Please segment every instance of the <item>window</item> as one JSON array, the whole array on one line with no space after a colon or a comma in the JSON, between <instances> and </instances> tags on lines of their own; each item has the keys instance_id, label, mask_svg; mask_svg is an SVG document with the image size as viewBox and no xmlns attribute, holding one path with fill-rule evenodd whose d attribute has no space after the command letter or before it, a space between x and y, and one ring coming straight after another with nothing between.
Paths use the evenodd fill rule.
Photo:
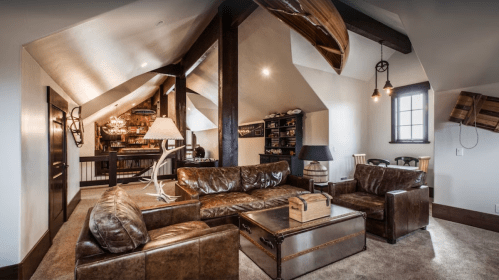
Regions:
<instances>
[{"instance_id":1,"label":"window","mask_svg":"<svg viewBox=\"0 0 499 280\"><path fill-rule=\"evenodd\" d=\"M392 139L390 143L429 143L428 138L428 90L431 88L429 82L425 82L397 88L394 88L392 92Z\"/></svg>"}]
</instances>

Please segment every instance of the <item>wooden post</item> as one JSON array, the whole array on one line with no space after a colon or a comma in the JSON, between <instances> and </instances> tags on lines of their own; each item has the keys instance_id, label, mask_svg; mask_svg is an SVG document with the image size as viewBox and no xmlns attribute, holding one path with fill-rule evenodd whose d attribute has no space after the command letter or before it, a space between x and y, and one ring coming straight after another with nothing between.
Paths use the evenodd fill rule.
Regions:
<instances>
[{"instance_id":1,"label":"wooden post","mask_svg":"<svg viewBox=\"0 0 499 280\"><path fill-rule=\"evenodd\" d=\"M117 152L113 151L110 151L109 154L109 187L113 187L117 185Z\"/></svg>"},{"instance_id":2,"label":"wooden post","mask_svg":"<svg viewBox=\"0 0 499 280\"><path fill-rule=\"evenodd\" d=\"M238 31L237 26L232 26L234 9L224 3L219 6L218 12L220 21L219 44L219 105L219 121L218 125L219 129L219 166L223 167L234 166L238 166Z\"/></svg>"},{"instance_id":3,"label":"wooden post","mask_svg":"<svg viewBox=\"0 0 499 280\"><path fill-rule=\"evenodd\" d=\"M180 146L185 145L186 131L186 80L185 75L181 77L175 77L175 92L174 90L175 97L175 122L181 134L185 138L182 140L176 141L176 147ZM176 154L178 155L177 160L185 160L186 149L185 148L180 151Z\"/></svg>"},{"instance_id":4,"label":"wooden post","mask_svg":"<svg viewBox=\"0 0 499 280\"><path fill-rule=\"evenodd\" d=\"M166 90L163 83L162 85L161 83L159 91L160 108L160 112L159 117L168 116L168 96L164 94Z\"/></svg>"}]
</instances>

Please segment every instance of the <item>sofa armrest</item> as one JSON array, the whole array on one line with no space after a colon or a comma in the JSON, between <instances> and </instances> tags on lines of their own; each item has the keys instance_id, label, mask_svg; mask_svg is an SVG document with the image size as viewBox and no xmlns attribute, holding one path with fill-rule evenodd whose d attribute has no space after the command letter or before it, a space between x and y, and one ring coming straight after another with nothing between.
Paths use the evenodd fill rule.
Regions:
<instances>
[{"instance_id":1,"label":"sofa armrest","mask_svg":"<svg viewBox=\"0 0 499 280\"><path fill-rule=\"evenodd\" d=\"M422 187L403 190L397 190L386 193L385 198L385 209L387 216L387 226L386 233L389 240L394 241L398 238L417 229L427 226L429 223L429 190L428 186L420 186Z\"/></svg>"},{"instance_id":2,"label":"sofa armrest","mask_svg":"<svg viewBox=\"0 0 499 280\"><path fill-rule=\"evenodd\" d=\"M357 180L351 179L353 180L348 180L335 183L330 181L329 186L329 194L333 196L344 194L352 193L356 192Z\"/></svg>"},{"instance_id":3,"label":"sofa armrest","mask_svg":"<svg viewBox=\"0 0 499 280\"><path fill-rule=\"evenodd\" d=\"M141 208L142 214L148 231L164 227L171 225L185 222L190 221L200 221L200 202L197 200L189 200L187 201L183 201L170 203L163 206L154 206L145 208Z\"/></svg>"},{"instance_id":4,"label":"sofa armrest","mask_svg":"<svg viewBox=\"0 0 499 280\"><path fill-rule=\"evenodd\" d=\"M106 252L102 249L90 230L89 225L90 215L93 208L92 206L88 211L77 241L75 249L75 261L81 258L89 256L102 254Z\"/></svg>"},{"instance_id":5,"label":"sofa armrest","mask_svg":"<svg viewBox=\"0 0 499 280\"><path fill-rule=\"evenodd\" d=\"M175 185L175 194L176 196L180 196L182 200L199 200L199 193L196 191L185 185L181 185L177 183Z\"/></svg>"},{"instance_id":6,"label":"sofa armrest","mask_svg":"<svg viewBox=\"0 0 499 280\"><path fill-rule=\"evenodd\" d=\"M304 189L311 192L312 193L314 193L314 184L313 179L303 178L305 177L299 177L292 175L288 175L286 183L293 186Z\"/></svg>"},{"instance_id":7,"label":"sofa armrest","mask_svg":"<svg viewBox=\"0 0 499 280\"><path fill-rule=\"evenodd\" d=\"M206 279L239 279L239 229L233 225L223 225L216 227L194 231L163 239L154 240L131 252L118 254L106 253L77 260L75 268L75 279L97 279L102 278L125 279L144 279L145 275L153 279L176 279L183 278ZM213 265L213 259L219 261L219 265Z\"/></svg>"}]
</instances>

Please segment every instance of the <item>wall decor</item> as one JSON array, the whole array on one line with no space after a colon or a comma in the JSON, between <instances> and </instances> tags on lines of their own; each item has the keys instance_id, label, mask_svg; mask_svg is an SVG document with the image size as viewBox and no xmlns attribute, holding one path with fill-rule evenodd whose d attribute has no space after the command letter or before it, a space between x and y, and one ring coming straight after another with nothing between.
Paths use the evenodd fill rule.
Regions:
<instances>
[{"instance_id":1,"label":"wall decor","mask_svg":"<svg viewBox=\"0 0 499 280\"><path fill-rule=\"evenodd\" d=\"M239 138L245 138L260 137L264 137L264 123L255 123L257 124L252 124L239 126L238 133L239 131Z\"/></svg>"},{"instance_id":2,"label":"wall decor","mask_svg":"<svg viewBox=\"0 0 499 280\"><path fill-rule=\"evenodd\" d=\"M75 143L78 148L82 146L84 142L83 139L84 128L83 125L83 121L81 117L81 106L79 106L73 108L68 118L71 122L69 128L74 138L75 142ZM75 110L77 110L76 113L78 115L75 115Z\"/></svg>"}]
</instances>

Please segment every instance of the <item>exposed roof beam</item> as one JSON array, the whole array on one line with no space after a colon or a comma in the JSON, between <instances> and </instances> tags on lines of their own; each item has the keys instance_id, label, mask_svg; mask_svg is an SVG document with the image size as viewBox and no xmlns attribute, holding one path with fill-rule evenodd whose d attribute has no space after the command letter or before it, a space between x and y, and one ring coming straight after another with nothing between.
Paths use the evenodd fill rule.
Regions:
<instances>
[{"instance_id":1,"label":"exposed roof beam","mask_svg":"<svg viewBox=\"0 0 499 280\"><path fill-rule=\"evenodd\" d=\"M182 68L180 64L170 64L154 70L152 71L151 72L163 74L170 76L179 76L183 75L183 73Z\"/></svg>"},{"instance_id":2,"label":"exposed roof beam","mask_svg":"<svg viewBox=\"0 0 499 280\"><path fill-rule=\"evenodd\" d=\"M220 21L218 13L211 21L184 56L179 64L172 64L150 71L170 75L176 73L178 65L180 64L180 76L188 74L206 58L205 54L214 48L214 45L218 42L220 27ZM233 16L232 26L238 26L259 6L251 0L226 0L222 5L229 8Z\"/></svg>"},{"instance_id":3,"label":"exposed roof beam","mask_svg":"<svg viewBox=\"0 0 499 280\"><path fill-rule=\"evenodd\" d=\"M361 12L338 0L331 0L342 17L347 27L347 29L360 35L377 42L383 41L383 45L405 54L412 53L412 44L407 36L399 32L376 20Z\"/></svg>"}]
</instances>

